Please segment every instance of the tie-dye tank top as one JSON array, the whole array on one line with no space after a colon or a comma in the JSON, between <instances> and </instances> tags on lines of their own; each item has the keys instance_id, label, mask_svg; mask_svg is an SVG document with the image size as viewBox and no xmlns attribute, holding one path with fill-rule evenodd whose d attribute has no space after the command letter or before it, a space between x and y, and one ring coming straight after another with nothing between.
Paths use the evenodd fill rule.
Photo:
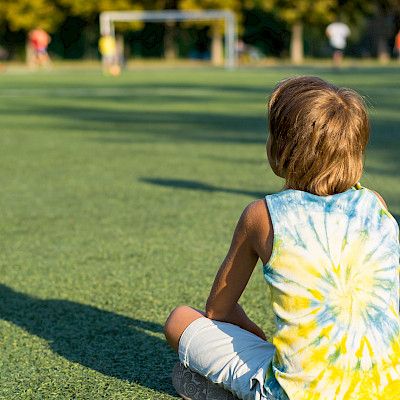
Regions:
<instances>
[{"instance_id":1,"label":"tie-dye tank top","mask_svg":"<svg viewBox=\"0 0 400 400\"><path fill-rule=\"evenodd\" d=\"M365 188L351 189L343 193L324 197L296 190L288 190L265 197L272 221L274 233L273 251L269 262L264 267L264 276L271 289L272 305L276 317L277 331L273 338L276 353L265 380L265 389L277 399L304 400L391 400L400 399L400 328L399 305L399 229L395 220L384 207L373 192Z\"/></svg>"}]
</instances>

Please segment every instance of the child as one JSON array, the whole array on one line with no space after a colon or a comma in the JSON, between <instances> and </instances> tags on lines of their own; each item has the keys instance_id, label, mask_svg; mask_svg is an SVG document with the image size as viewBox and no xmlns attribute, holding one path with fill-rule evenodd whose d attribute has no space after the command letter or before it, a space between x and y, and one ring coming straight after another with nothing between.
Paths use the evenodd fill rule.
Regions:
<instances>
[{"instance_id":1,"label":"child","mask_svg":"<svg viewBox=\"0 0 400 400\"><path fill-rule=\"evenodd\" d=\"M175 372L175 386L183 398L190 399L217 398L204 394L217 386L204 382L212 382L228 390L240 399L341 400L389 400L400 399L399 241L399 229L380 195L360 186L358 182L362 174L364 153L369 135L368 119L363 99L352 90L337 87L316 77L297 77L285 80L277 85L269 101L269 136L267 144L268 160L275 174L285 179L285 190L251 203L243 212L237 225L229 251L216 276L204 313L186 306L180 306L171 313L165 325L165 335L171 346L178 351L185 370L177 368ZM261 328L248 318L238 301L259 258L263 261L263 273L270 289L277 330L270 344Z\"/></svg>"}]
</instances>

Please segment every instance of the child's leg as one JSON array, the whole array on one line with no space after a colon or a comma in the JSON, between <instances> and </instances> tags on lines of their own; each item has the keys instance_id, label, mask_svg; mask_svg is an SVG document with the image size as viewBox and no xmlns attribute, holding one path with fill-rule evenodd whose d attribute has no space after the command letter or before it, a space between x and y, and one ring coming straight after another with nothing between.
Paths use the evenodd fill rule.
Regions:
<instances>
[{"instance_id":1,"label":"child's leg","mask_svg":"<svg viewBox=\"0 0 400 400\"><path fill-rule=\"evenodd\" d=\"M177 362L172 371L172 382L176 391L183 399L190 400L240 400L230 392L226 390L222 387L212 382L206 378L184 366L181 362Z\"/></svg>"},{"instance_id":2,"label":"child's leg","mask_svg":"<svg viewBox=\"0 0 400 400\"><path fill-rule=\"evenodd\" d=\"M264 380L275 350L274 346L261 338L232 324L211 320L204 317L203 313L186 306L180 306L172 312L165 325L165 334L172 347L178 351L180 359L184 366L189 368L213 382L224 387L241 399L251 400L271 398L264 387Z\"/></svg>"},{"instance_id":3,"label":"child's leg","mask_svg":"<svg viewBox=\"0 0 400 400\"><path fill-rule=\"evenodd\" d=\"M189 325L195 320L199 318L204 317L205 313L195 309L188 306L183 305L179 306L172 311L167 320L164 327L164 332L167 340L171 347L178 353L179 341L182 334Z\"/></svg>"},{"instance_id":4,"label":"child's leg","mask_svg":"<svg viewBox=\"0 0 400 400\"><path fill-rule=\"evenodd\" d=\"M223 400L238 399L231 394L199 374L190 370L179 362L174 367L172 375L173 385L178 394L187 399L208 399L210 398ZM179 306L171 312L164 326L164 332L168 342L173 349L178 353L179 344L179 340L186 328L194 321L199 318L203 317L205 313L187 306Z\"/></svg>"}]
</instances>

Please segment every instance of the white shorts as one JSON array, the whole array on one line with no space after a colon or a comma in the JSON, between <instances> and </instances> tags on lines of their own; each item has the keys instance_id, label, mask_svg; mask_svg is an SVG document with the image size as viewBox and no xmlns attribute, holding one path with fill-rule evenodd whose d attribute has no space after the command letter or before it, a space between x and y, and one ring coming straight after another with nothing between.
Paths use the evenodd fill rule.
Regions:
<instances>
[{"instance_id":1,"label":"white shorts","mask_svg":"<svg viewBox=\"0 0 400 400\"><path fill-rule=\"evenodd\" d=\"M179 359L187 367L235 394L238 398L246 400L260 400L272 398L264 388L264 379L276 349L272 344L249 332L233 324L211 320L202 316L190 324L183 333L179 342Z\"/></svg>"}]
</instances>

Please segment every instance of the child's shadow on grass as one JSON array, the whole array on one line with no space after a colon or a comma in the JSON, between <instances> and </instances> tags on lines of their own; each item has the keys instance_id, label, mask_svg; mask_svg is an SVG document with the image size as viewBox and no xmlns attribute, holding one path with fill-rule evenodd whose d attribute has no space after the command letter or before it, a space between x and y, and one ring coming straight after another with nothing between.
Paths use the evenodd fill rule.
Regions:
<instances>
[{"instance_id":1,"label":"child's shadow on grass","mask_svg":"<svg viewBox=\"0 0 400 400\"><path fill-rule=\"evenodd\" d=\"M156 323L143 321L130 318L90 306L66 300L44 300L32 297L14 290L0 283L0 318L11 322L31 333L48 341L50 347L53 351L71 361L75 362L109 376L137 383L145 387L171 394L175 393L172 387L170 375L176 356L168 347L165 341L154 335L162 332L162 326Z\"/></svg>"}]
</instances>

